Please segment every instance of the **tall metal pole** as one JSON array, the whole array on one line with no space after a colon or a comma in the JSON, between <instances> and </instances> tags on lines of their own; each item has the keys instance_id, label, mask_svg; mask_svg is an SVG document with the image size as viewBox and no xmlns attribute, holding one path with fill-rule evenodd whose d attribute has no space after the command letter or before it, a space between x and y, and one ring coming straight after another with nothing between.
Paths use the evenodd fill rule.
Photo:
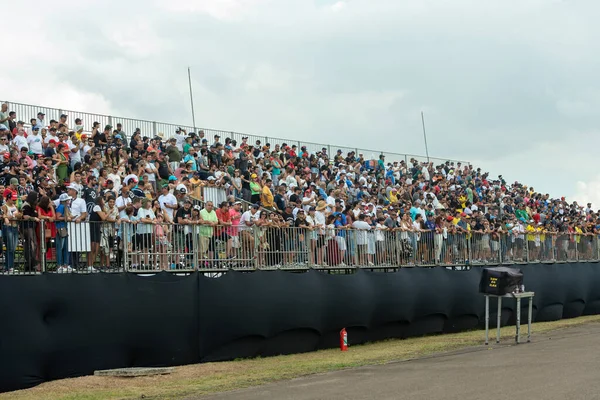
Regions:
<instances>
[{"instance_id":1,"label":"tall metal pole","mask_svg":"<svg viewBox=\"0 0 600 400\"><path fill-rule=\"evenodd\" d=\"M424 114L422 110L421 114L422 120L422 124L424 139L426 154L427 158L427 162L429 162L428 146L427 141L425 126L424 119Z\"/></svg>"},{"instance_id":2,"label":"tall metal pole","mask_svg":"<svg viewBox=\"0 0 600 400\"><path fill-rule=\"evenodd\" d=\"M193 124L194 131L196 131L195 117L194 106L192 89L191 76L190 67L188 67L188 76L189 86L190 96L191 108Z\"/></svg>"}]
</instances>

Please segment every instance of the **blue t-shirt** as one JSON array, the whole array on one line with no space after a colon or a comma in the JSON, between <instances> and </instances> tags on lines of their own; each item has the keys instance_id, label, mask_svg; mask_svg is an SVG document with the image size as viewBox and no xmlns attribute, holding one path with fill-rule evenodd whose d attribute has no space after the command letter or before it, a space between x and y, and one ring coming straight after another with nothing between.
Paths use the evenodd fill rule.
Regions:
<instances>
[{"instance_id":1,"label":"blue t-shirt","mask_svg":"<svg viewBox=\"0 0 600 400\"><path fill-rule=\"evenodd\" d=\"M64 218L65 214L65 205L61 203L60 203L58 207L55 210L55 211L58 215L59 212ZM66 227L66 223L63 221L58 222L58 220L55 225L56 225L56 228L62 228Z\"/></svg>"}]
</instances>

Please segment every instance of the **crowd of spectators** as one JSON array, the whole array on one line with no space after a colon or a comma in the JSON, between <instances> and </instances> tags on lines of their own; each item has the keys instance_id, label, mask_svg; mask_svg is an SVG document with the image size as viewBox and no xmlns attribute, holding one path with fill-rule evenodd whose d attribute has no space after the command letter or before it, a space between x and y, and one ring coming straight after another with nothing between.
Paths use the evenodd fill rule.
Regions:
<instances>
[{"instance_id":1,"label":"crowd of spectators","mask_svg":"<svg viewBox=\"0 0 600 400\"><path fill-rule=\"evenodd\" d=\"M563 198L553 198L519 182L507 183L501 175L495 177L473 165L450 161L439 163L385 159L384 155L373 157L339 150L330 155L326 148L313 152L295 144L250 142L244 136L239 143L230 137L206 136L204 131L187 132L183 129L149 138L141 129L126 133L120 124L84 126L78 117L71 123L69 114L47 122L43 111L24 122L3 103L0 112L0 190L2 194L3 234L7 252L17 247L16 236L20 234L29 254L36 254L33 224L44 218L52 224L45 234L56 239L58 268L71 268L61 231L66 222L135 220L142 225L161 223L196 223L203 227L201 237L242 238L254 226L303 227L311 230L315 244L310 254L311 263L327 265L327 255L318 249L334 237L340 264L347 263L348 231L370 231L375 242L397 235L405 241L400 250L387 250L390 263L403 261L399 256L403 251L439 262L453 262L462 248L469 247L482 258L496 253L502 247L508 257L523 261L526 256L540 259L546 251L555 251L566 260L575 253L593 255L600 226L597 210ZM194 206L207 186L223 188L231 201L216 205ZM92 256L87 268L94 268L97 255L101 257L100 266L110 262L102 259L102 232L93 236ZM358 261L371 266L381 251L376 243ZM29 256L28 263L33 270L39 266L39 257ZM227 256L232 257L236 243L227 243ZM241 208L241 201L253 204L246 213ZM27 221L26 229L18 228L16 221ZM150 234L141 225L136 235ZM203 244L203 250L212 250L211 241ZM7 253L6 268L13 268ZM364 244L359 236L352 239Z\"/></svg>"}]
</instances>

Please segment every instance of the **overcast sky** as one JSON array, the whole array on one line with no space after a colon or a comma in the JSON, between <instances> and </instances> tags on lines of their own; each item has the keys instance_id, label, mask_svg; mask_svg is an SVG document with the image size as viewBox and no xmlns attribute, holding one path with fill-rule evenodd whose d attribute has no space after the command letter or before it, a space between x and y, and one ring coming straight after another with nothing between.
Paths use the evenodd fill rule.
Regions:
<instances>
[{"instance_id":1,"label":"overcast sky","mask_svg":"<svg viewBox=\"0 0 600 400\"><path fill-rule=\"evenodd\" d=\"M424 110L431 156L468 160L492 174L533 186L536 190L600 205L600 172L597 167L600 90L599 72L600 2L589 0L339 0L221 0L33 1L23 0L11 3L10 15L4 15L4 62L0 64L0 97L4 100L136 118L191 125L187 72L188 65L192 70L197 126L403 153L425 154L419 113Z\"/></svg>"}]
</instances>

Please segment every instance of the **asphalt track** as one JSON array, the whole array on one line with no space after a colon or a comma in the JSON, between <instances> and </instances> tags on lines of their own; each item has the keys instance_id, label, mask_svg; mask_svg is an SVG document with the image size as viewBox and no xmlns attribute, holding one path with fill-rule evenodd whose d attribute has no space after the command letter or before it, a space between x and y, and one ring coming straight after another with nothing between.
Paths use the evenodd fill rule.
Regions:
<instances>
[{"instance_id":1,"label":"asphalt track","mask_svg":"<svg viewBox=\"0 0 600 400\"><path fill-rule=\"evenodd\" d=\"M533 331L532 342L518 345L503 343L499 345L480 346L414 360L393 363L380 366L364 367L310 376L242 390L201 397L194 399L237 400L292 399L296 400L313 399L341 400L358 399L430 400L434 399L455 400L486 399L527 399L531 400L600 399L600 324L591 324L556 331L543 335L536 335Z\"/></svg>"}]
</instances>

